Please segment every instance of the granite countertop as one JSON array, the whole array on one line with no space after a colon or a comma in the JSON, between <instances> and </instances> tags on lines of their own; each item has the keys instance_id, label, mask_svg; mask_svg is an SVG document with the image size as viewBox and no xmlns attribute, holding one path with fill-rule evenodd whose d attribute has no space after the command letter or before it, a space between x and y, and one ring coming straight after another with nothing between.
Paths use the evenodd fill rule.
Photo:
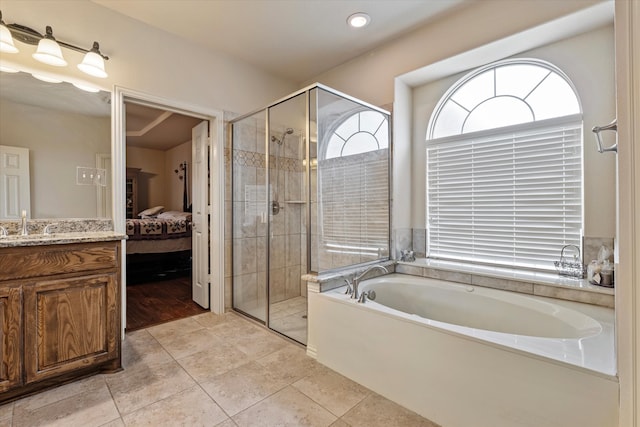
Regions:
<instances>
[{"instance_id":1,"label":"granite countertop","mask_svg":"<svg viewBox=\"0 0 640 427\"><path fill-rule=\"evenodd\" d=\"M20 235L21 220L0 220L0 225L7 230L8 236L0 237L0 248L11 247L47 245L59 244L80 243L120 240L128 238L125 234L113 231L113 222L109 219L36 219L27 221L28 235L24 236ZM45 234L44 231L46 226L50 226L51 234Z\"/></svg>"},{"instance_id":2,"label":"granite countertop","mask_svg":"<svg viewBox=\"0 0 640 427\"><path fill-rule=\"evenodd\" d=\"M90 231L86 232L53 233L48 235L41 234L35 235L20 236L14 235L2 238L0 236L0 248L7 247L35 246L44 245L79 243L83 243L120 240L128 238L125 234L117 233L113 231Z\"/></svg>"}]
</instances>

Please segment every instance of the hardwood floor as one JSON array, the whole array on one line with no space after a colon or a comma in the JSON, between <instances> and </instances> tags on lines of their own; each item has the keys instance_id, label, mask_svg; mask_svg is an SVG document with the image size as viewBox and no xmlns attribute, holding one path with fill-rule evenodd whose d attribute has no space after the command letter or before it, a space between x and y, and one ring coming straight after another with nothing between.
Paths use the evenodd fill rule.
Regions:
<instances>
[{"instance_id":1,"label":"hardwood floor","mask_svg":"<svg viewBox=\"0 0 640 427\"><path fill-rule=\"evenodd\" d=\"M192 300L191 291L191 278L187 276L165 280L127 285L127 323L126 328L127 332L207 312Z\"/></svg>"}]
</instances>

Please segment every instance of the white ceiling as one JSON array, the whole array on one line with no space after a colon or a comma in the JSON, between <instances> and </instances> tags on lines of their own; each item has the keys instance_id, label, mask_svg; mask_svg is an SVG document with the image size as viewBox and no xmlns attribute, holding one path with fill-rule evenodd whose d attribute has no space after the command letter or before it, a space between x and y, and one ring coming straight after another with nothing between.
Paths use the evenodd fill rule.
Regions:
<instances>
[{"instance_id":1,"label":"white ceiling","mask_svg":"<svg viewBox=\"0 0 640 427\"><path fill-rule=\"evenodd\" d=\"M300 83L421 26L444 12L472 0L165 0L161 1L141 0L91 0L96 3L112 10L168 32L213 51L225 53L278 76ZM361 29L353 29L346 25L347 16L357 12L367 12L371 17L370 25Z\"/></svg>"},{"instance_id":2,"label":"white ceiling","mask_svg":"<svg viewBox=\"0 0 640 427\"><path fill-rule=\"evenodd\" d=\"M162 0L91 0L95 3L154 27L159 28L211 51L229 55L270 73L295 82L300 83L415 29L451 9L474 0ZM72 87L68 84L51 84L40 82L24 72L14 75L0 74L0 91L5 99L57 109L96 115L110 115L109 94L89 94ZM167 150L190 139L191 128L200 120L176 114L164 115L163 111L138 105L127 104L127 145ZM357 12L365 12L371 16L370 26L359 30L347 27L347 16Z\"/></svg>"},{"instance_id":3,"label":"white ceiling","mask_svg":"<svg viewBox=\"0 0 640 427\"><path fill-rule=\"evenodd\" d=\"M196 118L154 108L138 104L126 102L126 144L129 146L154 149L164 151L186 142L191 141L191 129L203 120Z\"/></svg>"}]
</instances>

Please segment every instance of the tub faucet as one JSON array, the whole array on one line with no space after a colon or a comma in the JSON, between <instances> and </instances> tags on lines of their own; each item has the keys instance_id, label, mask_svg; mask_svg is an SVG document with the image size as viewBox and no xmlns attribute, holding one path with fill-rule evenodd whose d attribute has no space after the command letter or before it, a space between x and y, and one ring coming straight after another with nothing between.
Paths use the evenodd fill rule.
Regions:
<instances>
[{"instance_id":1,"label":"tub faucet","mask_svg":"<svg viewBox=\"0 0 640 427\"><path fill-rule=\"evenodd\" d=\"M352 289L351 298L358 300L359 298L358 290L358 286L361 280L368 274L372 271L376 269L382 270L385 274L389 273L388 269L381 265L375 265L368 268L363 272L352 279L351 285L352 283Z\"/></svg>"}]
</instances>

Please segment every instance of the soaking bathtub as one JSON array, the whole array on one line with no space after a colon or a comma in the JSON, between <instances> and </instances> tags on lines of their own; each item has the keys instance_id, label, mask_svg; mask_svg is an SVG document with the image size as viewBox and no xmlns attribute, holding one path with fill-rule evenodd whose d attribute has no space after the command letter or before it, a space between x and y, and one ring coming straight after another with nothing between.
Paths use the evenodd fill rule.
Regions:
<instances>
[{"instance_id":1,"label":"soaking bathtub","mask_svg":"<svg viewBox=\"0 0 640 427\"><path fill-rule=\"evenodd\" d=\"M322 363L384 396L446 427L513 427L517 426L600 427L617 427L618 390L613 327L613 310L601 307L399 274L391 274L360 283L360 292L375 291L375 300L360 305L344 294L344 288L321 293L309 293L309 324L308 353Z\"/></svg>"}]
</instances>

